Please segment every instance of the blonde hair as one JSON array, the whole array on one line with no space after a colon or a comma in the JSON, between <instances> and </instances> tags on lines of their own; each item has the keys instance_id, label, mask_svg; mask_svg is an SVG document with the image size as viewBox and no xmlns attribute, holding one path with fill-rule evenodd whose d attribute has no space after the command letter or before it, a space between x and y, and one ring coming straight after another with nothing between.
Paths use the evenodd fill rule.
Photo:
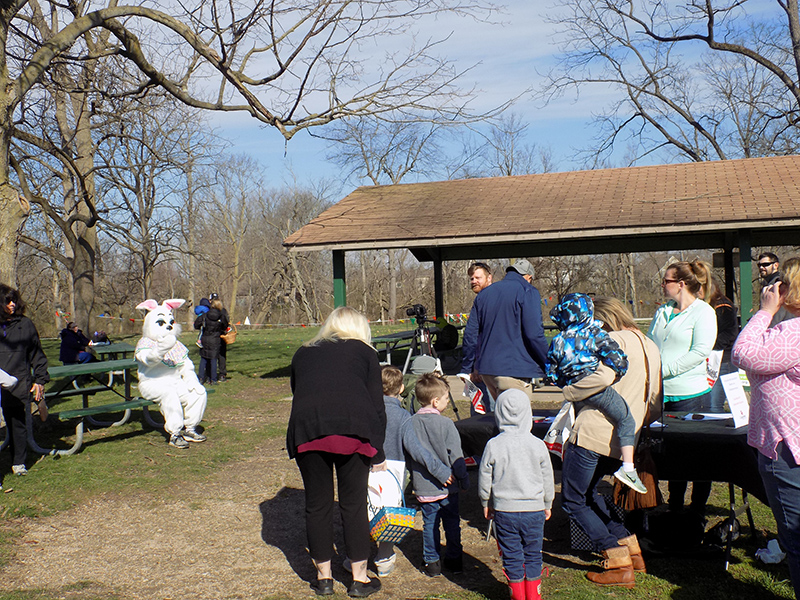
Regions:
<instances>
[{"instance_id":1,"label":"blonde hair","mask_svg":"<svg viewBox=\"0 0 800 600\"><path fill-rule=\"evenodd\" d=\"M345 306L334 309L322 325L317 335L303 345L306 346L314 346L323 341L334 341L350 339L359 340L371 346L371 332L367 318L355 309Z\"/></svg>"},{"instance_id":2,"label":"blonde hair","mask_svg":"<svg viewBox=\"0 0 800 600\"><path fill-rule=\"evenodd\" d=\"M401 392L403 385L403 372L398 368L391 365L384 365L381 370L381 374L383 393L386 396L398 396Z\"/></svg>"},{"instance_id":3,"label":"blonde hair","mask_svg":"<svg viewBox=\"0 0 800 600\"><path fill-rule=\"evenodd\" d=\"M610 331L620 331L626 329L638 329L631 313L623 303L616 298L608 297L596 297L593 299L594 305L594 314L596 319L603 322Z\"/></svg>"},{"instance_id":4,"label":"blonde hair","mask_svg":"<svg viewBox=\"0 0 800 600\"><path fill-rule=\"evenodd\" d=\"M444 396L450 389L447 380L440 376L433 373L427 373L422 375L416 383L414 392L417 399L422 406L429 406L435 398Z\"/></svg>"},{"instance_id":5,"label":"blonde hair","mask_svg":"<svg viewBox=\"0 0 800 600\"><path fill-rule=\"evenodd\" d=\"M218 310L222 310L223 306L223 305L221 301L217 299L211 301L211 307L216 309Z\"/></svg>"},{"instance_id":6,"label":"blonde hair","mask_svg":"<svg viewBox=\"0 0 800 600\"><path fill-rule=\"evenodd\" d=\"M788 286L788 291L784 299L784 306L795 314L800 313L800 258L796 257L792 257L784 262L781 270L783 282Z\"/></svg>"}]
</instances>

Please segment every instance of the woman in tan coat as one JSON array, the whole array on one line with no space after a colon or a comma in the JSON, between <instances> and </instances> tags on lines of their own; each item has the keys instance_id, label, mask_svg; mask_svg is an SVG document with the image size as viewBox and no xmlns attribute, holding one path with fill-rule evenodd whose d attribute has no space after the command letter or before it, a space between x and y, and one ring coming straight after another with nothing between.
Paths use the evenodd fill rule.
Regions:
<instances>
[{"instance_id":1,"label":"woman in tan coat","mask_svg":"<svg viewBox=\"0 0 800 600\"><path fill-rule=\"evenodd\" d=\"M562 480L562 507L581 527L596 546L603 549L604 571L587 573L587 579L599 585L633 587L635 583L634 571L645 571L645 566L637 540L621 523L616 521L596 489L597 484L605 475L612 474L620 465L621 453L612 423L598 410L586 407L579 412L563 457ZM627 355L629 363L628 372L612 386L626 401L635 420L637 438L648 413L651 421L659 417L661 410L661 365L657 346L639 331L630 313L622 303L612 298L595 298L595 316ZM615 372L601 363L596 372L563 389L565 400L581 401L614 383Z\"/></svg>"}]
</instances>

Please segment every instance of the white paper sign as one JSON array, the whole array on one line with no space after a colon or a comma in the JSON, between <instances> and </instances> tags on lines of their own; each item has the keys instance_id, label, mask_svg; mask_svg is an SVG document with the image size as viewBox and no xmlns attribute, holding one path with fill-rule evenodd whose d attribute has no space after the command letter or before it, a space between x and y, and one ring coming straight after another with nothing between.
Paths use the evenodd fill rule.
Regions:
<instances>
[{"instance_id":1,"label":"white paper sign","mask_svg":"<svg viewBox=\"0 0 800 600\"><path fill-rule=\"evenodd\" d=\"M738 371L730 374L723 375L719 378L721 382L726 395L729 406L734 419L734 425L737 428L747 425L749 420L749 404L740 379Z\"/></svg>"}]
</instances>

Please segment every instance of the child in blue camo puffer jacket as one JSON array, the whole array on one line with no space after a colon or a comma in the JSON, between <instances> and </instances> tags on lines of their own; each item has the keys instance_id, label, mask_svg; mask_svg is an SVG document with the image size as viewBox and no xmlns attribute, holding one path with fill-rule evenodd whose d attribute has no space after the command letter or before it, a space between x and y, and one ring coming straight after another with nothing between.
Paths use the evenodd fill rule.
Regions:
<instances>
[{"instance_id":1,"label":"child in blue camo puffer jacket","mask_svg":"<svg viewBox=\"0 0 800 600\"><path fill-rule=\"evenodd\" d=\"M628 366L627 358L616 342L602 328L602 324L594 319L594 306L590 296L578 293L566 294L549 315L560 331L553 339L547 354L546 379L560 387L571 385L595 371L601 361L616 373L615 382L626 373ZM610 385L605 390L574 404L577 411L585 405L601 411L615 427L620 442L623 464L614 474L616 478L636 491L643 494L647 492L635 469L634 461L635 422L625 401Z\"/></svg>"}]
</instances>

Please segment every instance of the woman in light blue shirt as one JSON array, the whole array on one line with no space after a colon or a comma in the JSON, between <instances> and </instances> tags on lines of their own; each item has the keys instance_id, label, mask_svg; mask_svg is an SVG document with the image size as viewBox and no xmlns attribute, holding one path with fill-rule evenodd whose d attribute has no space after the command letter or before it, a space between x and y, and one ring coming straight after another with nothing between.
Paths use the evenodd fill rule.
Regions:
<instances>
[{"instance_id":1,"label":"woman in light blue shirt","mask_svg":"<svg viewBox=\"0 0 800 600\"><path fill-rule=\"evenodd\" d=\"M706 373L706 361L714 346L717 334L717 322L715 310L700 298L703 287L710 280L711 272L708 264L699 260L690 262L680 262L669 265L662 281L662 290L668 301L658 308L652 321L648 335L659 348L661 354L664 398L664 412L700 411L702 404L709 402L710 390ZM693 482L692 500L690 508L700 514L704 513L711 486L710 482ZM669 504L671 509L678 510L682 508L687 481L669 481Z\"/></svg>"}]
</instances>

